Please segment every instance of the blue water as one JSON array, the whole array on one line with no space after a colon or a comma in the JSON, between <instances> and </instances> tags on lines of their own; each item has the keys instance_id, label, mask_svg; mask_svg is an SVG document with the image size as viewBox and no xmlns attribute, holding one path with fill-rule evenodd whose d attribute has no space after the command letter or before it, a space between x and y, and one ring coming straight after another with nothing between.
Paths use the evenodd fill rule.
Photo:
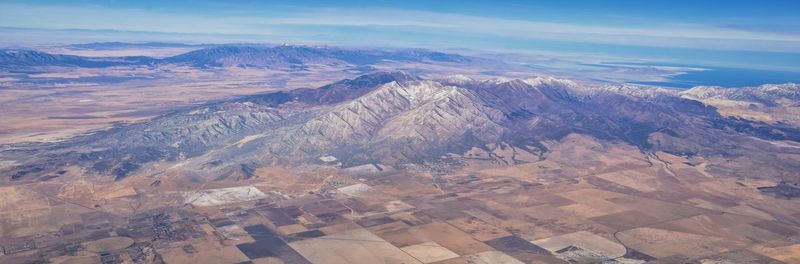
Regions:
<instances>
[{"instance_id":1,"label":"blue water","mask_svg":"<svg viewBox=\"0 0 800 264\"><path fill-rule=\"evenodd\" d=\"M714 86L733 87L756 86L764 84L779 84L791 82L800 83L800 72L775 71L718 67L696 66L689 66L707 69L703 71L691 71L683 74L672 76L668 80L659 82L633 82L638 84L655 85L676 88L681 88L685 89L701 85ZM676 65L652 65L655 66L678 66ZM688 65L679 65L683 67Z\"/></svg>"}]
</instances>

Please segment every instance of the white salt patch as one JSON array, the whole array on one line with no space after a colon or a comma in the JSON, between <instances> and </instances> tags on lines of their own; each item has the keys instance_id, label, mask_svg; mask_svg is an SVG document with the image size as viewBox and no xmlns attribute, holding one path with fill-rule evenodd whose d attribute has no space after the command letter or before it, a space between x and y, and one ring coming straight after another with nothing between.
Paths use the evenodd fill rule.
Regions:
<instances>
[{"instance_id":1,"label":"white salt patch","mask_svg":"<svg viewBox=\"0 0 800 264\"><path fill-rule=\"evenodd\" d=\"M338 160L336 157L329 155L321 157L319 159L324 162L334 162Z\"/></svg>"},{"instance_id":2,"label":"white salt patch","mask_svg":"<svg viewBox=\"0 0 800 264\"><path fill-rule=\"evenodd\" d=\"M386 208L387 212L393 212L411 209L414 208L414 207L402 201L398 200L394 200L392 201L386 202L383 206Z\"/></svg>"},{"instance_id":3,"label":"white salt patch","mask_svg":"<svg viewBox=\"0 0 800 264\"><path fill-rule=\"evenodd\" d=\"M234 240L243 240L250 236L249 235L244 229L239 226L234 224L235 225L229 225L215 228L221 235L227 239Z\"/></svg>"},{"instance_id":4,"label":"white salt patch","mask_svg":"<svg viewBox=\"0 0 800 264\"><path fill-rule=\"evenodd\" d=\"M262 199L268 197L258 189L252 186L245 186L243 187L238 187L215 189L210 189L191 192L184 192L183 195L185 202L197 206L213 206Z\"/></svg>"},{"instance_id":5,"label":"white salt patch","mask_svg":"<svg viewBox=\"0 0 800 264\"><path fill-rule=\"evenodd\" d=\"M374 189L368 185L363 183L357 183L359 184L355 184L343 187L337 189L338 192L344 194L354 196L365 193L374 191Z\"/></svg>"}]
</instances>

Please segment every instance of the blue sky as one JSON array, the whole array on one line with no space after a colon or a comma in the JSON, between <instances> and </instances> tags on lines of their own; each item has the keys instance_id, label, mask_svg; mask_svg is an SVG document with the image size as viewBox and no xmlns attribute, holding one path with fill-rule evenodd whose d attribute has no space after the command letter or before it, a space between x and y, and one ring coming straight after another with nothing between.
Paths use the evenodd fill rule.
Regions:
<instances>
[{"instance_id":1,"label":"blue sky","mask_svg":"<svg viewBox=\"0 0 800 264\"><path fill-rule=\"evenodd\" d=\"M611 58L705 65L800 71L800 1L675 1L412 1L162 1L34 1L0 1L0 41L4 44L37 44L106 41L141 41L222 42L251 42L406 47L417 47L439 49L466 49L486 51L604 56Z\"/></svg>"}]
</instances>

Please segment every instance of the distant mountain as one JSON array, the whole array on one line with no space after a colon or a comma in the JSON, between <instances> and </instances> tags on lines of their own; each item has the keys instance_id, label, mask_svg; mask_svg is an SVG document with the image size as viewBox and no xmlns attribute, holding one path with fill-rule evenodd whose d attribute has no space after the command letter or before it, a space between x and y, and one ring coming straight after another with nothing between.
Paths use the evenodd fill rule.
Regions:
<instances>
[{"instance_id":1,"label":"distant mountain","mask_svg":"<svg viewBox=\"0 0 800 264\"><path fill-rule=\"evenodd\" d=\"M761 103L767 106L773 106L789 104L797 104L800 99L800 85L791 83L785 84L767 84L756 87L730 88L726 88L714 86L699 86L685 91L681 93L684 97L696 99L719 99L741 101Z\"/></svg>"},{"instance_id":2,"label":"distant mountain","mask_svg":"<svg viewBox=\"0 0 800 264\"><path fill-rule=\"evenodd\" d=\"M212 179L234 175L247 175L242 172L273 164L304 164L317 162L321 156L335 156L345 167L373 163L400 166L404 164L438 162L452 154L462 154L473 148L484 149L489 144L509 146L515 152L542 156L548 153L547 143L573 133L590 135L599 139L636 145L643 151L664 151L680 155L722 156L727 157L746 156L767 162L776 168L797 166L796 161L766 154L799 151L763 144L763 140L786 140L800 142L800 129L779 124L768 124L721 116L715 109L694 100L682 98L679 93L656 89L635 92L631 86L584 87L571 81L551 78L475 80L461 76L437 80L425 80L404 73L390 72L371 74L314 89L305 89L248 96L172 113L146 122L117 126L112 129L56 143L35 143L10 146L0 154L0 160L12 160L18 165L1 172L15 179L34 179L58 170L67 164L79 165L91 172L123 178L152 162L181 162L195 177ZM778 169L776 174L793 170Z\"/></svg>"},{"instance_id":3,"label":"distant mountain","mask_svg":"<svg viewBox=\"0 0 800 264\"><path fill-rule=\"evenodd\" d=\"M285 67L300 66L306 64L347 64L360 65L373 64L385 61L420 62L428 61L437 62L453 62L460 63L469 62L470 58L459 55L421 50L406 50L394 51L372 50L367 49L357 50L322 47L296 46L285 45L272 47L262 46L237 46L221 46L206 48L167 58L161 61L165 63L186 64L201 67L240 66L284 68Z\"/></svg>"},{"instance_id":4,"label":"distant mountain","mask_svg":"<svg viewBox=\"0 0 800 264\"><path fill-rule=\"evenodd\" d=\"M2 49L0 52L0 68L11 68L24 67L47 66L76 67L97 68L126 65L133 65L152 64L157 60L147 57L106 57L100 58L76 56L72 55L60 55L30 50L8 49Z\"/></svg>"},{"instance_id":5,"label":"distant mountain","mask_svg":"<svg viewBox=\"0 0 800 264\"><path fill-rule=\"evenodd\" d=\"M346 49L323 47L297 46L281 46L269 47L265 46L221 45L199 49L175 56L159 59L139 56L133 57L87 57L68 55L60 55L30 50L0 50L0 67L10 68L15 67L53 66L70 67L106 67L126 65L178 64L199 67L212 67L235 66L259 67L279 69L301 69L310 65L340 65L367 66L387 61L425 63L467 63L476 59L459 55L416 49L408 49L393 51L389 51L369 49ZM127 45L172 45L161 43L150 43L136 44L112 42L85 44L80 47L89 47L97 49L110 48L117 48Z\"/></svg>"}]
</instances>

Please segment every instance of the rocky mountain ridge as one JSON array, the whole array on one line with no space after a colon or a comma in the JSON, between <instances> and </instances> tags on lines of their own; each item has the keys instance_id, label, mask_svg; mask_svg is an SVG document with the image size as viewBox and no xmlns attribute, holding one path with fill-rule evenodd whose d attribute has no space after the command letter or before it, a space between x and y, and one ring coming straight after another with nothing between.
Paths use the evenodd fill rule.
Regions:
<instances>
[{"instance_id":1,"label":"rocky mountain ridge","mask_svg":"<svg viewBox=\"0 0 800 264\"><path fill-rule=\"evenodd\" d=\"M800 142L800 129L780 124L770 124L722 116L714 108L670 90L628 86L590 87L567 80L548 78L516 79L500 78L477 80L462 76L433 80L426 80L403 72L378 72L338 82L315 89L304 89L247 96L231 100L211 103L193 109L178 111L145 122L118 126L108 130L55 143L35 143L10 146L0 154L0 159L15 163L2 171L16 180L33 179L50 174L69 164L82 166L92 173L124 178L153 162L183 162L200 177L218 178L234 174L246 174L254 168L278 164L297 165L319 162L320 157L334 157L346 167L374 163L398 166L405 164L437 162L444 158L491 145L510 146L533 155L547 155L548 149L542 142L557 140L574 133L636 146L644 152L664 151L678 155L724 156L731 157L746 155L764 158L766 153L799 151L762 144L773 139Z\"/></svg>"}]
</instances>

